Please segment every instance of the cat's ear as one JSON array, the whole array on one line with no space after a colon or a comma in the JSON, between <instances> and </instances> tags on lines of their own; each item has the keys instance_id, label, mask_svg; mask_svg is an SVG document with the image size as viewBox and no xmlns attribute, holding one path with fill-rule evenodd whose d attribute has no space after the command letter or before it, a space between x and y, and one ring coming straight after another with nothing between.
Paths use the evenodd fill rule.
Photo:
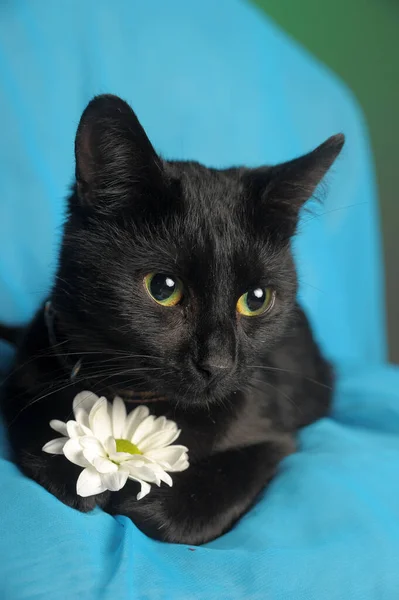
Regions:
<instances>
[{"instance_id":1,"label":"cat's ear","mask_svg":"<svg viewBox=\"0 0 399 600\"><path fill-rule=\"evenodd\" d=\"M343 133L331 137L311 152L293 160L270 167L249 170L244 176L257 214L262 212L272 228L279 232L280 236L287 238L292 236L295 232L298 220L299 212L304 203L312 196L319 184L341 151L345 140Z\"/></svg>"},{"instance_id":2,"label":"cat's ear","mask_svg":"<svg viewBox=\"0 0 399 600\"><path fill-rule=\"evenodd\" d=\"M77 194L80 202L84 205L106 215L122 209L137 198L142 197L162 185L162 164L134 112L126 102L113 95L102 95L94 98L88 105L83 113L78 127L75 144Z\"/></svg>"}]
</instances>

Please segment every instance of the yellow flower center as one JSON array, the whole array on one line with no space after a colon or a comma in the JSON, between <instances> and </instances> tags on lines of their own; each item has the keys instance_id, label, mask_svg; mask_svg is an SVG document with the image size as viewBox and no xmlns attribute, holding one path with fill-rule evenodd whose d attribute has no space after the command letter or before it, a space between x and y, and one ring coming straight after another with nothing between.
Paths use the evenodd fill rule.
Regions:
<instances>
[{"instance_id":1,"label":"yellow flower center","mask_svg":"<svg viewBox=\"0 0 399 600\"><path fill-rule=\"evenodd\" d=\"M116 439L116 451L119 452L129 453L133 455L137 454L141 455L142 453L136 445L129 441L124 439Z\"/></svg>"}]
</instances>

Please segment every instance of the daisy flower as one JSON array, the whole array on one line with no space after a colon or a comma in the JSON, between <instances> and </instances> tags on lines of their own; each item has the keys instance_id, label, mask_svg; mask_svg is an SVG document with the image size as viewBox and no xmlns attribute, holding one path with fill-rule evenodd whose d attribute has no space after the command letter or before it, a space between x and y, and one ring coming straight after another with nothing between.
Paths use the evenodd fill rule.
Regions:
<instances>
[{"instance_id":1,"label":"daisy flower","mask_svg":"<svg viewBox=\"0 0 399 600\"><path fill-rule=\"evenodd\" d=\"M64 454L69 461L83 468L77 481L77 494L83 497L98 494L106 490L119 491L129 479L139 482L142 488L136 497L138 501L150 492L151 484L161 485L161 481L172 487L173 482L169 473L183 471L189 467L188 450L185 446L173 444L180 435L180 431L174 421L161 417L152 416L147 406L140 405L127 415L125 404L121 398L115 397L112 404L104 397L99 397L88 391L78 393L73 402L73 411L75 419L64 422L57 420L50 421L50 427L63 436L52 440L43 446L42 450L51 454Z\"/></svg>"}]
</instances>

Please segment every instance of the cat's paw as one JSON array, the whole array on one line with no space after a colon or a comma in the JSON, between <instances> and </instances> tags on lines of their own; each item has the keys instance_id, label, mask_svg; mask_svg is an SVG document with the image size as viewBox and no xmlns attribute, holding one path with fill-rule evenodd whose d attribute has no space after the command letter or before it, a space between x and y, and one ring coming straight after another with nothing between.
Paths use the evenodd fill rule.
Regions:
<instances>
[{"instance_id":1,"label":"cat's paw","mask_svg":"<svg viewBox=\"0 0 399 600\"><path fill-rule=\"evenodd\" d=\"M39 456L25 452L19 458L18 463L23 473L38 483L63 503L73 508L82 512L88 512L92 510L97 506L102 507L107 503L109 496L109 492L105 492L94 496L84 497L78 496L76 490L76 484L81 468L67 461L63 455L49 455Z\"/></svg>"}]
</instances>

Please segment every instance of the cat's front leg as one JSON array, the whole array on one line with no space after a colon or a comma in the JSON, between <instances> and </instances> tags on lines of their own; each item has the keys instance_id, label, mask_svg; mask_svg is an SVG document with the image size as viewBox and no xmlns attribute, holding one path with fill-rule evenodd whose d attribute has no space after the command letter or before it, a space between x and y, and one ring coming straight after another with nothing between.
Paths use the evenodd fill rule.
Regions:
<instances>
[{"instance_id":1,"label":"cat's front leg","mask_svg":"<svg viewBox=\"0 0 399 600\"><path fill-rule=\"evenodd\" d=\"M280 442L275 441L227 451L213 455L197 464L191 464L187 471L173 474L173 485L170 489L164 485L160 488L153 487L149 495L138 502L135 498L137 491L134 482L128 482L125 488L116 494L112 494L106 510L114 514L122 514L129 517L143 532L153 538L169 542L189 544L201 544L212 540L229 530L256 500L259 494L274 475L280 461L294 450L293 438L282 438Z\"/></svg>"},{"instance_id":2,"label":"cat's front leg","mask_svg":"<svg viewBox=\"0 0 399 600\"><path fill-rule=\"evenodd\" d=\"M108 500L110 492L105 492L94 496L82 497L77 495L76 487L76 483L82 468L68 461L64 455L53 455L47 454L38 449L38 452L22 451L17 458L16 462L23 473L38 483L65 504L82 512L88 512L92 510L97 506L104 507Z\"/></svg>"},{"instance_id":3,"label":"cat's front leg","mask_svg":"<svg viewBox=\"0 0 399 600\"><path fill-rule=\"evenodd\" d=\"M63 418L68 415L70 411L69 407L63 409L63 397L54 396L49 400L35 403L30 397L26 396L20 400L19 406L15 401L7 404L3 408L13 460L24 474L38 483L65 504L83 512L88 512L97 506L103 506L108 500L109 492L85 498L78 496L76 490L76 483L82 468L68 461L63 454L48 454L41 449L49 441L59 435L50 428L49 423L53 415Z\"/></svg>"}]
</instances>

